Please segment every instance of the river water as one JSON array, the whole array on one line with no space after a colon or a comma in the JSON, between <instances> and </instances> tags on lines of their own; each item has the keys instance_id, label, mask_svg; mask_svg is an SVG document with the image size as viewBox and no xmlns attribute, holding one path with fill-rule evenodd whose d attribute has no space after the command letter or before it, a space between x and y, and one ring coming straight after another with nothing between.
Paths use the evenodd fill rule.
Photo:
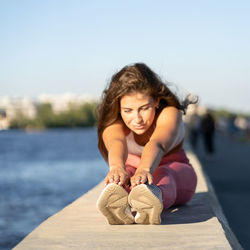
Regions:
<instances>
[{"instance_id":1,"label":"river water","mask_svg":"<svg viewBox=\"0 0 250 250\"><path fill-rule=\"evenodd\" d=\"M88 128L84 129L59 129L28 133L27 131L18 130L0 131L0 249L11 249L44 220L64 207L86 192L102 180L107 172L107 167L100 155L97 148L97 137L95 128Z\"/></svg>"}]
</instances>

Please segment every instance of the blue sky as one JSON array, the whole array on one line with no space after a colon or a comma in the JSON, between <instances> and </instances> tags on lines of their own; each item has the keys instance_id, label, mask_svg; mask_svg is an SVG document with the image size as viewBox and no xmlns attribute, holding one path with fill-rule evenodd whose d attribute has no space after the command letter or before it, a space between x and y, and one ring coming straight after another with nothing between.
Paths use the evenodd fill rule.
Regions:
<instances>
[{"instance_id":1,"label":"blue sky","mask_svg":"<svg viewBox=\"0 0 250 250\"><path fill-rule=\"evenodd\" d=\"M71 1L57 0L45 0L41 1L25 0L0 1L0 96L26 96L34 98L43 93L58 94L68 92L79 94L85 93L100 96L110 76L125 65L136 62L144 62L160 75L164 80L173 83L179 94L183 96L187 93L197 94L200 98L201 104L218 108L222 107L239 111L250 111L250 1L224 1L204 0L176 1L130 0L126 1L76 0Z\"/></svg>"}]
</instances>

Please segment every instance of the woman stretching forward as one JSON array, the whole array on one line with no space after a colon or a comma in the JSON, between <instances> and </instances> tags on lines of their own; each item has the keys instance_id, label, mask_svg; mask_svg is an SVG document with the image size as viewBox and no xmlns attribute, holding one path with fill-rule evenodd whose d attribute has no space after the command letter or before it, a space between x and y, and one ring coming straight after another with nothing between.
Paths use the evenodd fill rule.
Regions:
<instances>
[{"instance_id":1,"label":"woman stretching forward","mask_svg":"<svg viewBox=\"0 0 250 250\"><path fill-rule=\"evenodd\" d=\"M137 63L133 65L126 66L113 76L109 85L103 93L103 98L99 106L98 127L98 146L102 155L109 165L109 171L105 179L106 186L98 198L97 207L107 219L110 224L130 224L134 223L149 224L161 224L161 211L174 205L184 204L190 200L194 194L197 182L196 175L182 147L184 138L184 125L181 117L190 102L186 101L181 102L149 67L141 63ZM135 218L131 211L136 212Z\"/></svg>"}]
</instances>

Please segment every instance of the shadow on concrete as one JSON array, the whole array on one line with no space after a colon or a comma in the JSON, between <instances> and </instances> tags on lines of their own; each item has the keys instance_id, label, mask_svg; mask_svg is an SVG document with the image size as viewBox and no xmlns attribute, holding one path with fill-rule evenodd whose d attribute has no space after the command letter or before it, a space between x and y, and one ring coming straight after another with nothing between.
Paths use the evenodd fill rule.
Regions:
<instances>
[{"instance_id":1,"label":"shadow on concrete","mask_svg":"<svg viewBox=\"0 0 250 250\"><path fill-rule=\"evenodd\" d=\"M201 222L206 221L210 219L215 216L215 215L210 205L209 199L208 195L210 194L207 192L201 192L199 193L195 193L195 194L190 202L185 205L172 207L171 208L164 211L161 216L162 221L161 225L172 224L185 224Z\"/></svg>"}]
</instances>

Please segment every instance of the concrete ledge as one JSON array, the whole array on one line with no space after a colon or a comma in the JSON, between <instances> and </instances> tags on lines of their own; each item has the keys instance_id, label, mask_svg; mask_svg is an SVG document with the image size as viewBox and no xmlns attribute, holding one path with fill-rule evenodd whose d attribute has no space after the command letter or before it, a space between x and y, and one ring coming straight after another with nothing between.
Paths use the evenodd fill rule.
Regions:
<instances>
[{"instance_id":1,"label":"concrete ledge","mask_svg":"<svg viewBox=\"0 0 250 250\"><path fill-rule=\"evenodd\" d=\"M187 205L179 207L175 207L165 211L162 215L162 225L111 225L107 224L106 220L97 210L95 206L96 200L104 186L102 182L84 195L45 221L25 238L14 248L15 250L28 249L96 249L179 249L242 249L230 228L218 202L212 186L209 180L204 174L198 160L194 154L187 152L188 156L196 171L198 178L198 184L195 196Z\"/></svg>"}]
</instances>

